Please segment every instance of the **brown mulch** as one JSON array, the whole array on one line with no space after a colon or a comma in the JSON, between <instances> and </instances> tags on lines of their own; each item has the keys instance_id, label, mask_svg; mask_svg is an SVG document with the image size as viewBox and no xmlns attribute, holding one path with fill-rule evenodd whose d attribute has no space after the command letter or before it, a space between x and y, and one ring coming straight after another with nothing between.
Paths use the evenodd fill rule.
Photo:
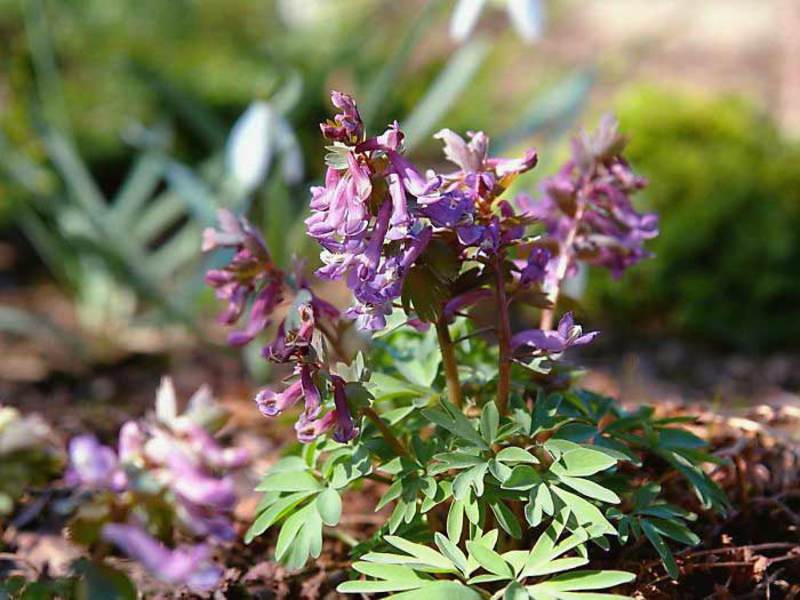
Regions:
<instances>
[{"instance_id":1,"label":"brown mulch","mask_svg":"<svg viewBox=\"0 0 800 600\"><path fill-rule=\"evenodd\" d=\"M677 553L681 576L678 582L669 579L654 552L645 544L597 557L604 568L628 569L638 574L635 584L622 591L645 600L699 599L800 598L800 446L796 441L800 426L800 407L785 403L752 407L737 414L723 415L699 404L686 405L665 400L655 404L663 416L693 415L699 418L693 432L709 440L714 453L727 461L713 470L713 476L727 494L734 509L722 516L704 512L682 478L663 476L661 482L670 499L700 515L693 528L703 541L700 546ZM238 444L247 445L259 458L248 473L240 478L242 498L236 514L242 534L252 518L258 497L251 492L255 482L291 440L287 437L290 428L255 417L249 399L253 390L241 385L242 375L234 359L213 360L194 354L179 363L128 362L95 376L102 383L86 384L68 380L3 388L7 400L27 411L39 410L69 435L99 427L103 437L110 441L122 420L150 408L159 370L177 372L178 389L188 394L202 379L211 379L224 402L233 410L236 423L230 434ZM275 533L259 538L247 547L239 542L219 552L226 567L225 582L213 597L316 600L338 598L334 588L346 578L348 547L336 537L326 538L322 556L299 573L290 573L272 561ZM15 569L30 575L43 572L59 575L77 551L59 535L64 518L33 494L16 513L26 519L0 533L0 578ZM384 488L369 480L359 492L351 492L346 498L341 530L359 540L368 537L383 520L372 511ZM147 598L192 597L188 594L165 589L125 562ZM59 498L55 488L45 493ZM116 401L117 396L129 398L124 402Z\"/></svg>"}]
</instances>

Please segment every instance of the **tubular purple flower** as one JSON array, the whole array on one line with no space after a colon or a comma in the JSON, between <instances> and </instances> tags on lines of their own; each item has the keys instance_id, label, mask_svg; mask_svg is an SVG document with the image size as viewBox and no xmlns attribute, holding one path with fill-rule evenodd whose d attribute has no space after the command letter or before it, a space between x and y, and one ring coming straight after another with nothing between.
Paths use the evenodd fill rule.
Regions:
<instances>
[{"instance_id":1,"label":"tubular purple flower","mask_svg":"<svg viewBox=\"0 0 800 600\"><path fill-rule=\"evenodd\" d=\"M521 332L513 336L511 342L512 348L531 347L532 350L538 350L546 354L559 354L572 347L589 344L600 332L592 332L584 334L581 327L575 324L572 313L568 312L561 319L556 330L546 330L534 329Z\"/></svg>"},{"instance_id":2,"label":"tubular purple flower","mask_svg":"<svg viewBox=\"0 0 800 600\"><path fill-rule=\"evenodd\" d=\"M102 538L107 542L114 544L129 557L140 563L155 577L166 583L174 585L186 585L196 592L208 591L216 587L222 577L222 569L211 562L210 550L206 545L184 546L171 550L137 526L109 523L102 528Z\"/></svg>"},{"instance_id":3,"label":"tubular purple flower","mask_svg":"<svg viewBox=\"0 0 800 600\"><path fill-rule=\"evenodd\" d=\"M336 420L336 416L334 411L330 411L320 418L311 417L303 413L300 418L295 424L295 428L298 439L301 443L310 443L322 435L328 432L333 426Z\"/></svg>"},{"instance_id":4,"label":"tubular purple flower","mask_svg":"<svg viewBox=\"0 0 800 600\"><path fill-rule=\"evenodd\" d=\"M355 102L351 96L337 91L331 91L331 100L333 105L342 112L320 126L323 136L331 140L349 144L355 144L362 140L364 132L363 123Z\"/></svg>"},{"instance_id":5,"label":"tubular purple flower","mask_svg":"<svg viewBox=\"0 0 800 600\"><path fill-rule=\"evenodd\" d=\"M256 396L255 401L260 411L267 417L273 417L294 406L303 395L303 389L302 382L298 380L289 385L284 391L277 393L269 389L262 389Z\"/></svg>"},{"instance_id":6,"label":"tubular purple flower","mask_svg":"<svg viewBox=\"0 0 800 600\"><path fill-rule=\"evenodd\" d=\"M319 390L313 380L311 369L308 365L302 365L300 373L300 382L304 398L304 415L310 418L316 418L320 412L321 406L321 396Z\"/></svg>"},{"instance_id":7,"label":"tubular purple flower","mask_svg":"<svg viewBox=\"0 0 800 600\"><path fill-rule=\"evenodd\" d=\"M335 421L333 437L337 442L344 443L348 442L358 435L358 428L354 425L352 417L348 406L345 388L345 383L339 376L332 376L334 388L335 416Z\"/></svg>"}]
</instances>

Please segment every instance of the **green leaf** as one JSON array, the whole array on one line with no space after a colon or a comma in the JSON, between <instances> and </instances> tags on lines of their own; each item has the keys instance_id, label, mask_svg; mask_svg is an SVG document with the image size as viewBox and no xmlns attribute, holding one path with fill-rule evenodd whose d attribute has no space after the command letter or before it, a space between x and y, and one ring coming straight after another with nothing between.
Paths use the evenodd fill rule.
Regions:
<instances>
[{"instance_id":1,"label":"green leaf","mask_svg":"<svg viewBox=\"0 0 800 600\"><path fill-rule=\"evenodd\" d=\"M521 490L528 490L539 484L542 480L540 474L532 467L528 465L522 464L514 467L510 475L501 485L502 489Z\"/></svg>"},{"instance_id":2,"label":"green leaf","mask_svg":"<svg viewBox=\"0 0 800 600\"><path fill-rule=\"evenodd\" d=\"M514 580L504 591L502 599L505 600L529 600L530 597L527 591L521 584Z\"/></svg>"},{"instance_id":3,"label":"green leaf","mask_svg":"<svg viewBox=\"0 0 800 600\"><path fill-rule=\"evenodd\" d=\"M615 465L617 461L606 453L586 448L580 448L565 452L561 459L565 466L565 470L567 475L575 477L582 477L589 476L609 468Z\"/></svg>"},{"instance_id":4,"label":"green leaf","mask_svg":"<svg viewBox=\"0 0 800 600\"><path fill-rule=\"evenodd\" d=\"M420 600L423 598L433 600L482 600L480 593L459 582L451 581L436 581L425 586L418 591L414 590L390 596L384 600Z\"/></svg>"},{"instance_id":5,"label":"green leaf","mask_svg":"<svg viewBox=\"0 0 800 600\"><path fill-rule=\"evenodd\" d=\"M653 527L662 535L669 538L686 545L693 546L700 543L700 538L681 522L677 521L669 521L659 518L653 518L649 520Z\"/></svg>"},{"instance_id":6,"label":"green leaf","mask_svg":"<svg viewBox=\"0 0 800 600\"><path fill-rule=\"evenodd\" d=\"M486 570L495 575L509 579L513 578L513 572L511 566L498 553L479 542L475 541L468 541L466 545L470 555Z\"/></svg>"},{"instance_id":7,"label":"green leaf","mask_svg":"<svg viewBox=\"0 0 800 600\"><path fill-rule=\"evenodd\" d=\"M674 557L671 551L655 527L648 521L643 519L639 522L645 535L651 544L655 549L659 555L669 576L676 580L680 575L678 567Z\"/></svg>"},{"instance_id":8,"label":"green leaf","mask_svg":"<svg viewBox=\"0 0 800 600\"><path fill-rule=\"evenodd\" d=\"M338 492L332 488L327 488L316 498L317 509L324 524L331 526L337 525L340 519L342 511L342 501Z\"/></svg>"},{"instance_id":9,"label":"green leaf","mask_svg":"<svg viewBox=\"0 0 800 600\"><path fill-rule=\"evenodd\" d=\"M510 447L504 448L497 453L496 458L499 461L506 463L520 463L539 464L539 460L531 453L525 449L514 446L508 446Z\"/></svg>"},{"instance_id":10,"label":"green leaf","mask_svg":"<svg viewBox=\"0 0 800 600\"><path fill-rule=\"evenodd\" d=\"M597 526L603 534L615 535L616 531L598 508L586 500L578 496L556 486L551 486L551 490L566 506L575 517L579 524L584 526L589 525Z\"/></svg>"},{"instance_id":11,"label":"green leaf","mask_svg":"<svg viewBox=\"0 0 800 600\"><path fill-rule=\"evenodd\" d=\"M520 539L522 535L521 527L516 517L511 509L505 504L501 500L490 505L499 525L505 531L514 539Z\"/></svg>"},{"instance_id":12,"label":"green leaf","mask_svg":"<svg viewBox=\"0 0 800 600\"><path fill-rule=\"evenodd\" d=\"M635 574L626 572L609 570L605 571L590 571L586 570L569 573L557 576L543 583L532 586L527 589L534 588L552 592L577 591L604 589L627 583L635 579Z\"/></svg>"},{"instance_id":13,"label":"green leaf","mask_svg":"<svg viewBox=\"0 0 800 600\"><path fill-rule=\"evenodd\" d=\"M269 475L256 487L256 491L268 492L272 491L287 492L312 491L321 490L322 486L319 480L309 473L305 471L287 471Z\"/></svg>"},{"instance_id":14,"label":"green leaf","mask_svg":"<svg viewBox=\"0 0 800 600\"><path fill-rule=\"evenodd\" d=\"M385 540L392 545L401 550L414 557L421 563L433 567L442 571L456 571L455 566L450 560L438 552L427 546L409 541L397 536L386 536Z\"/></svg>"},{"instance_id":15,"label":"green leaf","mask_svg":"<svg viewBox=\"0 0 800 600\"><path fill-rule=\"evenodd\" d=\"M463 551L457 547L457 545L452 542L446 537L437 531L434 535L434 540L441 553L447 558L466 576L468 576L468 569L467 558Z\"/></svg>"},{"instance_id":16,"label":"green leaf","mask_svg":"<svg viewBox=\"0 0 800 600\"><path fill-rule=\"evenodd\" d=\"M573 489L590 498L613 504L618 504L620 500L616 493L590 480L576 477L560 476L559 479L560 481Z\"/></svg>"},{"instance_id":17,"label":"green leaf","mask_svg":"<svg viewBox=\"0 0 800 600\"><path fill-rule=\"evenodd\" d=\"M295 493L281 497L277 500L268 504L266 508L256 519L245 534L244 539L245 543L249 543L257 536L261 534L274 524L305 499L314 494L314 490Z\"/></svg>"},{"instance_id":18,"label":"green leaf","mask_svg":"<svg viewBox=\"0 0 800 600\"><path fill-rule=\"evenodd\" d=\"M426 409L422 411L424 417L462 439L471 443L481 449L488 451L489 447L472 424L457 407L453 406L448 400L441 399L440 402L444 410L430 409Z\"/></svg>"},{"instance_id":19,"label":"green leaf","mask_svg":"<svg viewBox=\"0 0 800 600\"><path fill-rule=\"evenodd\" d=\"M489 444L491 444L495 441L499 424L499 413L494 401L489 401L482 409L480 420L480 430L484 440Z\"/></svg>"},{"instance_id":20,"label":"green leaf","mask_svg":"<svg viewBox=\"0 0 800 600\"><path fill-rule=\"evenodd\" d=\"M464 505L463 501L454 499L448 511L447 524L447 533L449 539L456 543L460 540L463 531Z\"/></svg>"}]
</instances>

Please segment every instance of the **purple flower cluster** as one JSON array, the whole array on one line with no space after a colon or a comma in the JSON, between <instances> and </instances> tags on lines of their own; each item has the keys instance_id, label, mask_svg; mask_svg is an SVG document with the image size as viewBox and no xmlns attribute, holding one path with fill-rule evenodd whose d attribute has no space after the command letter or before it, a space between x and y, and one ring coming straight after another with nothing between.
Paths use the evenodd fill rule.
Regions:
<instances>
[{"instance_id":1,"label":"purple flower cluster","mask_svg":"<svg viewBox=\"0 0 800 600\"><path fill-rule=\"evenodd\" d=\"M169 409L175 405L174 390L170 381L165 379L158 393L156 418L125 422L120 431L117 451L101 444L93 436L82 436L72 439L69 446L70 463L66 477L67 482L90 492L110 491L114 493L102 497L115 505L107 514L126 515L135 511L137 505L160 504L166 499L170 505L178 526L186 533L218 542L233 541L235 533L230 517L236 498L230 471L244 466L249 460L249 453L244 448L223 448L199 417L198 403L208 413L208 401L202 393L195 395L186 412L179 416ZM147 523L106 523L102 531L105 538L118 544L123 551L141 562L156 576L170 583L183 583L204 590L210 581L210 573L220 571L207 565L209 551L204 546L170 551L146 533Z\"/></svg>"},{"instance_id":2,"label":"purple flower cluster","mask_svg":"<svg viewBox=\"0 0 800 600\"><path fill-rule=\"evenodd\" d=\"M477 248L477 255L492 256L502 247L516 242L524 233L523 220L515 214L512 206L506 201L495 202L517 176L535 166L538 159L535 150L528 150L522 158L511 159L488 157L489 139L484 132L468 132L469 142L449 129L442 129L434 137L443 141L445 157L459 168L455 171L437 176L439 183L436 192L420 199L421 211L437 228L454 230L462 249Z\"/></svg>"},{"instance_id":3,"label":"purple flower cluster","mask_svg":"<svg viewBox=\"0 0 800 600\"><path fill-rule=\"evenodd\" d=\"M332 143L324 186L312 187L310 205L312 213L306 222L309 234L324 248L321 257L324 264L317 272L321 278L346 281L356 301L347 313L361 329L374 330L383 328L392 309L392 303L399 297L406 274L427 245L431 237L431 228L412 215L409 209L409 200L427 194L438 182L429 180L402 156L403 133L395 122L383 135L366 139L363 123L353 98L339 92L332 92L332 103L342 112L321 126L322 134Z\"/></svg>"},{"instance_id":4,"label":"purple flower cluster","mask_svg":"<svg viewBox=\"0 0 800 600\"><path fill-rule=\"evenodd\" d=\"M327 372L324 357L317 352L323 344L321 332L324 320L330 326L323 331L335 330L339 315L338 309L316 296L302 273L302 264L296 264L292 276L288 277L270 261L269 253L261 238L246 220L227 211L219 211L220 230L208 229L204 235L204 250L210 250L222 247L234 247L236 252L229 264L222 269L210 271L206 280L216 288L218 297L229 301L229 308L222 314L222 320L230 324L237 320L252 297L250 320L244 331L232 334L228 340L235 345L248 343L269 324L270 317L289 292L293 300L273 339L262 348L262 356L270 362L293 365L293 380L283 391L261 390L255 397L256 405L265 416L274 417L291 408L303 398L304 408L295 427L301 442L308 442L332 430L334 438L344 443L358 434L343 391L335 376ZM344 113L326 125L328 133L336 140L354 140L360 135L360 119L355 118L343 96L336 99L344 108ZM324 413L323 395L319 386L330 387L333 391L333 409ZM355 212L336 225L345 231L356 225L347 222Z\"/></svg>"},{"instance_id":5,"label":"purple flower cluster","mask_svg":"<svg viewBox=\"0 0 800 600\"><path fill-rule=\"evenodd\" d=\"M233 248L235 253L228 265L221 269L209 270L206 276L207 283L216 290L217 297L229 304L218 320L227 325L232 325L239 321L245 312L249 303L252 305L244 329L231 333L228 340L231 345L239 346L247 344L269 325L271 315L282 299L283 283L283 274L273 263L262 237L251 225L228 210L220 210L218 214L220 229L208 228L204 231L202 249L206 252L220 248Z\"/></svg>"},{"instance_id":6,"label":"purple flower cluster","mask_svg":"<svg viewBox=\"0 0 800 600\"><path fill-rule=\"evenodd\" d=\"M601 122L598 131L593 135L584 134L573 140L572 157L555 176L546 179L543 185L543 196L538 203L530 205L529 214L544 223L550 236L557 240L564 264L562 269L554 269L554 277L561 278L573 274L578 260L607 268L618 277L629 267L650 255L644 248L644 242L658 235L658 217L653 213L643 214L636 211L631 202L631 195L646 186L646 180L636 175L621 155L626 140L618 133L616 120L607 115Z\"/></svg>"},{"instance_id":7,"label":"purple flower cluster","mask_svg":"<svg viewBox=\"0 0 800 600\"><path fill-rule=\"evenodd\" d=\"M357 107L352 98L339 92L332 92L332 102L341 112L320 127L324 136L333 142L324 186L312 188L311 216L306 222L309 234L323 246L321 256L324 266L317 272L321 277L345 281L353 294L356 303L347 311L361 329L376 330L384 327L394 301L400 296L405 276L436 233L454 231L462 249L475 248L479 254L490 255L522 235L521 221L507 202L493 203L515 177L537 164L536 152L530 151L518 160L488 157L489 138L482 132L469 133L469 142L446 128L435 136L443 140L445 156L460 169L442 175L429 170L425 175L403 156L403 133L395 122L380 136L367 138Z\"/></svg>"}]
</instances>

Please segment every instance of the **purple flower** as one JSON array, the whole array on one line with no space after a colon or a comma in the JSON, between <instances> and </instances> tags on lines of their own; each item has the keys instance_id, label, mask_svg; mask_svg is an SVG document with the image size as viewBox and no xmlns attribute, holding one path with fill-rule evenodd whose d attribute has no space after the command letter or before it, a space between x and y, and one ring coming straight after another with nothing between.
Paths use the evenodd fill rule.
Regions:
<instances>
[{"instance_id":1,"label":"purple flower","mask_svg":"<svg viewBox=\"0 0 800 600\"><path fill-rule=\"evenodd\" d=\"M120 470L117 457L112 448L100 444L94 436L88 435L82 435L72 439L69 444L69 456L70 464L66 476L67 481L71 484L78 485L91 489L100 489L123 490L126 484L125 474Z\"/></svg>"},{"instance_id":2,"label":"purple flower","mask_svg":"<svg viewBox=\"0 0 800 600\"><path fill-rule=\"evenodd\" d=\"M225 448L203 427L191 422L179 421L174 428L184 437L191 450L211 468L223 470L241 468L250 461L250 453L244 448L233 447Z\"/></svg>"},{"instance_id":3,"label":"purple flower","mask_svg":"<svg viewBox=\"0 0 800 600\"><path fill-rule=\"evenodd\" d=\"M331 99L332 103L336 108L342 111L332 119L320 125L323 135L328 139L348 144L355 144L362 140L364 132L363 123L355 102L352 97L334 90L331 94Z\"/></svg>"},{"instance_id":4,"label":"purple flower","mask_svg":"<svg viewBox=\"0 0 800 600\"><path fill-rule=\"evenodd\" d=\"M438 179L425 177L402 154L403 133L395 122L382 135L365 139L363 127L354 102L349 96L333 91L332 101L342 112L322 126L323 134L337 143L332 149L324 186L312 188L311 208L313 213L306 221L309 235L315 238L322 247L321 258L324 264L317 272L322 278L345 281L353 293L355 302L346 314L355 320L359 328L372 330L384 327L386 316L392 312L392 304L400 295L404 278L430 239L430 231L410 209L413 202L434 191L439 185Z\"/></svg>"},{"instance_id":5,"label":"purple flower","mask_svg":"<svg viewBox=\"0 0 800 600\"><path fill-rule=\"evenodd\" d=\"M171 454L168 458L168 464L171 475L170 487L181 497L199 506L206 506L222 510L229 510L235 503L236 499L232 480L227 477L219 478L208 474L178 451Z\"/></svg>"},{"instance_id":6,"label":"purple flower","mask_svg":"<svg viewBox=\"0 0 800 600\"><path fill-rule=\"evenodd\" d=\"M186 585L196 592L208 591L216 587L222 575L222 569L211 561L210 550L207 545L184 546L174 549L169 549L138 526L109 523L102 528L102 536L104 540L115 545L129 557L137 561L159 580L172 585Z\"/></svg>"},{"instance_id":7,"label":"purple flower","mask_svg":"<svg viewBox=\"0 0 800 600\"><path fill-rule=\"evenodd\" d=\"M341 443L345 443L351 440L358 435L358 428L355 426L348 406L344 380L337 376L333 376L335 409L334 411L335 417L334 432L333 436L336 441Z\"/></svg>"},{"instance_id":8,"label":"purple flower","mask_svg":"<svg viewBox=\"0 0 800 600\"><path fill-rule=\"evenodd\" d=\"M556 330L546 330L534 329L521 332L512 337L511 344L514 349L528 346L532 350L537 350L547 354L559 354L571 347L588 344L597 336L598 332L583 333L581 327L575 324L572 313L568 312L561 319Z\"/></svg>"},{"instance_id":9,"label":"purple flower","mask_svg":"<svg viewBox=\"0 0 800 600\"><path fill-rule=\"evenodd\" d=\"M585 133L573 140L572 157L556 175L545 180L542 185L543 195L538 203L533 203L522 197L528 216L540 220L545 226L550 237L557 240L564 263L549 287L557 286L562 278L576 273L576 261L581 260L593 265L605 267L618 277L629 267L650 255L644 248L644 241L658 236L658 219L656 214L638 214L631 201L631 196L646 185L646 180L635 175L621 154L624 147L624 138L618 134L616 121L606 116L594 136Z\"/></svg>"},{"instance_id":10,"label":"purple flower","mask_svg":"<svg viewBox=\"0 0 800 600\"><path fill-rule=\"evenodd\" d=\"M544 281L552 258L552 254L548 249L540 247L534 247L530 252L524 267L520 270L519 286L526 287L533 284L539 284Z\"/></svg>"},{"instance_id":11,"label":"purple flower","mask_svg":"<svg viewBox=\"0 0 800 600\"><path fill-rule=\"evenodd\" d=\"M127 421L121 428L119 433L118 448L118 453L120 462L127 462L135 459L140 456L143 450L145 439L144 433L138 423L134 421Z\"/></svg>"},{"instance_id":12,"label":"purple flower","mask_svg":"<svg viewBox=\"0 0 800 600\"><path fill-rule=\"evenodd\" d=\"M246 310L248 302L253 302L245 329L230 334L229 343L238 346L248 343L269 324L272 312L282 300L283 282L283 273L273 264L263 239L247 221L224 209L218 212L220 229L207 228L203 235L203 252L223 247L235 248L235 253L228 265L221 269L210 270L206 276L206 282L215 289L218 298L229 303L219 318L222 323L230 325L238 322Z\"/></svg>"},{"instance_id":13,"label":"purple flower","mask_svg":"<svg viewBox=\"0 0 800 600\"><path fill-rule=\"evenodd\" d=\"M316 414L305 411L295 425L298 438L302 443L309 443L321 435L333 430L333 437L337 442L345 443L357 436L359 431L353 421L347 401L345 381L333 374L331 378L334 389L334 409L319 418Z\"/></svg>"},{"instance_id":14,"label":"purple flower","mask_svg":"<svg viewBox=\"0 0 800 600\"><path fill-rule=\"evenodd\" d=\"M281 392L275 392L269 389L264 389L258 392L256 396L255 401L260 411L267 417L273 417L294 406L303 395L302 382L299 380L294 382Z\"/></svg>"}]
</instances>

